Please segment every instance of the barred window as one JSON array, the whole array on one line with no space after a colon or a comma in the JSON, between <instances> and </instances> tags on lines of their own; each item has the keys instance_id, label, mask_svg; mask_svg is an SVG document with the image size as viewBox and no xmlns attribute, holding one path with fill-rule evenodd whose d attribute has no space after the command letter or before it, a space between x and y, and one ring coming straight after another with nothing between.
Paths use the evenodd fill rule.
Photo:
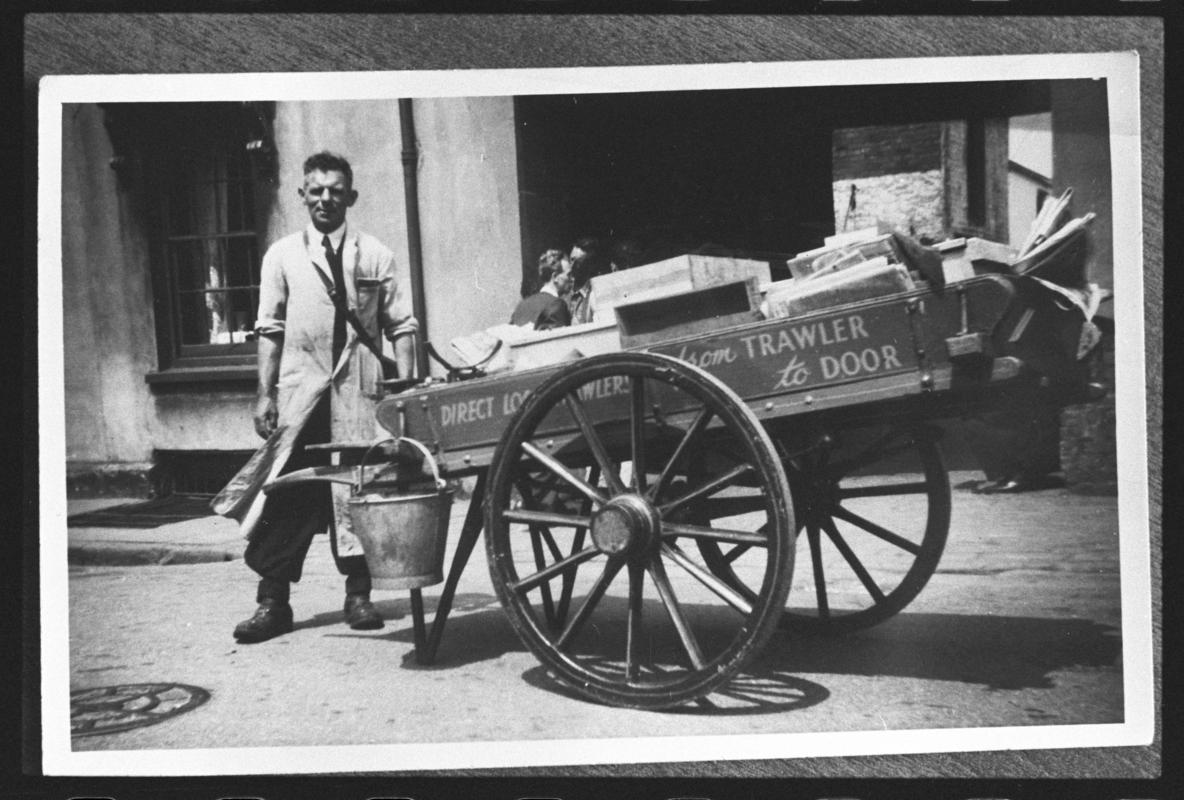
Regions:
<instances>
[{"instance_id":1,"label":"barred window","mask_svg":"<svg viewBox=\"0 0 1184 800\"><path fill-rule=\"evenodd\" d=\"M247 344L258 302L260 258L255 216L254 185L243 136L233 129L224 127L178 145L173 152L163 195L162 255L172 288L171 298L178 357L213 355L230 346Z\"/></svg>"},{"instance_id":2,"label":"barred window","mask_svg":"<svg viewBox=\"0 0 1184 800\"><path fill-rule=\"evenodd\" d=\"M262 241L268 206L274 196L269 105L223 102L219 103L156 103L107 109L127 137L135 160L138 194L147 201L146 215L151 227L151 266L161 369L247 365L254 362L255 346L252 333L258 304Z\"/></svg>"}]
</instances>

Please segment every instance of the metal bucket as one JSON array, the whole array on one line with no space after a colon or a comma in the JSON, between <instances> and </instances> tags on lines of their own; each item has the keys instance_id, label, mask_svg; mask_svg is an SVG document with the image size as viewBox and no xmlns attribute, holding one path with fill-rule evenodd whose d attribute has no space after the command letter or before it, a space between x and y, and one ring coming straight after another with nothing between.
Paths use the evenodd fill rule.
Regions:
<instances>
[{"instance_id":1,"label":"metal bucket","mask_svg":"<svg viewBox=\"0 0 1184 800\"><path fill-rule=\"evenodd\" d=\"M353 531L361 543L374 588L385 590L411 589L434 585L443 581L443 567L453 493L441 478L435 460L425 446L414 439L404 438L377 443L368 450L359 465L354 493L347 501ZM435 491L415 493L364 492L364 469L367 458L375 448L390 441L406 442L421 450L434 475Z\"/></svg>"}]
</instances>

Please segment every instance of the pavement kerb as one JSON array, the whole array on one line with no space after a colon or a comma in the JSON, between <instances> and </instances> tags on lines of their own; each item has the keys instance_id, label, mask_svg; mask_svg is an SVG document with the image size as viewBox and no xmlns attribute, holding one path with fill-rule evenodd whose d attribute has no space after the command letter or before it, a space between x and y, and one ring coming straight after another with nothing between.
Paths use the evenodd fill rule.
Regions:
<instances>
[{"instance_id":1,"label":"pavement kerb","mask_svg":"<svg viewBox=\"0 0 1184 800\"><path fill-rule=\"evenodd\" d=\"M235 521L215 516L211 516L150 528L135 528L67 527L67 559L69 564L80 566L120 566L186 564L231 561L242 557L244 544ZM70 499L66 513L70 515L104 507L140 501L144 498L104 498L100 499Z\"/></svg>"},{"instance_id":2,"label":"pavement kerb","mask_svg":"<svg viewBox=\"0 0 1184 800\"><path fill-rule=\"evenodd\" d=\"M100 543L86 542L68 546L68 564L76 566L157 566L231 561L242 557L242 553L223 549L179 546L156 547L149 545L104 545Z\"/></svg>"},{"instance_id":3,"label":"pavement kerb","mask_svg":"<svg viewBox=\"0 0 1184 800\"><path fill-rule=\"evenodd\" d=\"M74 566L154 566L222 562L242 559L246 543L235 521L212 515L206 517L144 529L86 527L68 527L67 562ZM468 507L468 492L453 505L450 521L446 570L459 536ZM141 501L142 498L69 499L67 513L71 515L110 506Z\"/></svg>"}]
</instances>

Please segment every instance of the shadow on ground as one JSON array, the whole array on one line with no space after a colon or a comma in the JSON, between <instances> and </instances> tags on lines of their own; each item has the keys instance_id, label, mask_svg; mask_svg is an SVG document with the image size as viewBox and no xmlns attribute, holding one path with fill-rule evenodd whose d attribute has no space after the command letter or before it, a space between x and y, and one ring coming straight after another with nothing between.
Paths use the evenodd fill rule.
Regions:
<instances>
[{"instance_id":1,"label":"shadow on ground","mask_svg":"<svg viewBox=\"0 0 1184 800\"><path fill-rule=\"evenodd\" d=\"M1120 666L1121 638L1119 629L1086 619L904 613L870 630L843 636L810 636L781 633L758 658L759 663L772 663L796 673L829 673L875 676L889 676L980 684L990 689L1053 688L1052 672L1077 668L1114 668Z\"/></svg>"},{"instance_id":2,"label":"shadow on ground","mask_svg":"<svg viewBox=\"0 0 1184 800\"><path fill-rule=\"evenodd\" d=\"M1119 629L1086 619L1005 616L903 613L869 630L837 636L810 635L778 630L758 656L747 665L735 688L739 696L716 710L731 713L750 713L808 707L827 698L827 689L794 677L798 673L895 677L977 684L992 690L1046 689L1054 686L1053 673L1069 669L1120 668L1121 638ZM494 595L475 593L458 595L445 628L434 664L420 665L411 651L404 657L404 668L450 669L526 650ZM606 598L593 625L600 653L623 653L624 618L615 598ZM706 623L696 629L706 649L721 646L735 633L734 618L726 609L686 607L687 615ZM376 602L386 620L407 620L411 615L409 598ZM566 692L547 676L541 666L523 675L526 681L554 691ZM378 641L414 642L412 627L403 623L399 630L371 638ZM341 623L340 612L327 612L296 624L300 628ZM429 631L435 612L434 598L424 598ZM647 603L644 617L659 620L660 606ZM663 644L655 637L654 647L677 647L676 643Z\"/></svg>"},{"instance_id":3,"label":"shadow on ground","mask_svg":"<svg viewBox=\"0 0 1184 800\"><path fill-rule=\"evenodd\" d=\"M831 696L829 690L819 684L796 677L783 670L769 669L743 671L718 690L706 697L666 709L661 709L661 713L721 716L737 716L800 711L823 702ZM523 678L528 684L548 692L583 702L596 702L556 681L542 665L523 672Z\"/></svg>"}]
</instances>

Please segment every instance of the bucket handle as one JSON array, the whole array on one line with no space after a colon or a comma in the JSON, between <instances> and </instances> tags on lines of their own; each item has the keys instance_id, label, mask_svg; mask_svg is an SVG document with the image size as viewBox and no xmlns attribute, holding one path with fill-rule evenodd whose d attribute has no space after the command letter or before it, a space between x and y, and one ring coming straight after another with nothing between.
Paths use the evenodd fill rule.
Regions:
<instances>
[{"instance_id":1,"label":"bucket handle","mask_svg":"<svg viewBox=\"0 0 1184 800\"><path fill-rule=\"evenodd\" d=\"M365 452L357 468L357 476L355 490L358 494L362 493L364 486L364 468L369 457L374 450L388 443L394 442L396 446L400 443L405 442L419 449L425 457L425 461L430 465L438 492L442 490L448 485L441 477L436 461L424 444L410 437L403 436L401 437L391 437L375 442Z\"/></svg>"}]
</instances>

